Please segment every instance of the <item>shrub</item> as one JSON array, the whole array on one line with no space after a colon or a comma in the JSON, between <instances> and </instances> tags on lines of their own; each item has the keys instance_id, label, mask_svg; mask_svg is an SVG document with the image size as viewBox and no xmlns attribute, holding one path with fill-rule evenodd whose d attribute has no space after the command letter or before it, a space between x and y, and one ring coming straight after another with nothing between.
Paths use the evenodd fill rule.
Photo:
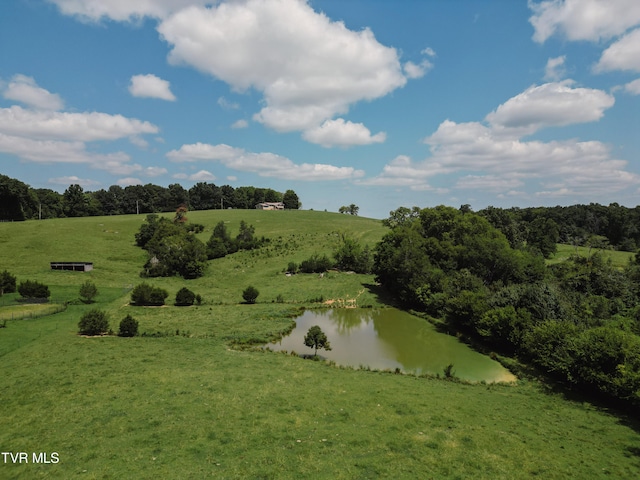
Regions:
<instances>
[{"instance_id":1,"label":"shrub","mask_svg":"<svg viewBox=\"0 0 640 480\"><path fill-rule=\"evenodd\" d=\"M325 255L321 257L315 254L308 259L303 261L300 265L299 270L304 273L320 273L325 271L332 267L332 263L330 259Z\"/></svg>"},{"instance_id":2,"label":"shrub","mask_svg":"<svg viewBox=\"0 0 640 480\"><path fill-rule=\"evenodd\" d=\"M18 287L18 291L23 298L35 298L44 299L50 297L50 292L48 286L35 281L26 280L28 281L21 282Z\"/></svg>"},{"instance_id":3,"label":"shrub","mask_svg":"<svg viewBox=\"0 0 640 480\"><path fill-rule=\"evenodd\" d=\"M90 281L86 281L85 283L81 285L79 292L82 301L86 303L92 303L94 298L97 296L98 292L96 285Z\"/></svg>"},{"instance_id":4,"label":"shrub","mask_svg":"<svg viewBox=\"0 0 640 480\"><path fill-rule=\"evenodd\" d=\"M242 296L246 303L253 304L255 303L257 298L259 294L258 290L252 286L249 286L243 291Z\"/></svg>"},{"instance_id":5,"label":"shrub","mask_svg":"<svg viewBox=\"0 0 640 480\"><path fill-rule=\"evenodd\" d=\"M93 336L107 333L109 329L109 325L108 318L105 312L97 309L93 309L85 313L81 318L78 325L79 329L79 334Z\"/></svg>"},{"instance_id":6,"label":"shrub","mask_svg":"<svg viewBox=\"0 0 640 480\"><path fill-rule=\"evenodd\" d=\"M289 262L287 268L287 272L292 274L296 274L297 273L299 268L297 264L294 262Z\"/></svg>"},{"instance_id":7,"label":"shrub","mask_svg":"<svg viewBox=\"0 0 640 480\"><path fill-rule=\"evenodd\" d=\"M133 337L138 335L138 329L139 323L134 318L128 315L122 319L119 326L118 336L125 337Z\"/></svg>"},{"instance_id":8,"label":"shrub","mask_svg":"<svg viewBox=\"0 0 640 480\"><path fill-rule=\"evenodd\" d=\"M0 296L6 293L11 293L16 292L16 277L8 272L9 271L5 270L0 274Z\"/></svg>"},{"instance_id":9,"label":"shrub","mask_svg":"<svg viewBox=\"0 0 640 480\"><path fill-rule=\"evenodd\" d=\"M175 302L175 306L189 306L193 305L196 299L196 295L191 291L185 287L183 287L177 292Z\"/></svg>"},{"instance_id":10,"label":"shrub","mask_svg":"<svg viewBox=\"0 0 640 480\"><path fill-rule=\"evenodd\" d=\"M164 301L169 296L167 291L158 287L154 287L146 283L143 283L136 286L131 293L131 303L138 306L143 306L147 305L156 306L164 305Z\"/></svg>"}]
</instances>

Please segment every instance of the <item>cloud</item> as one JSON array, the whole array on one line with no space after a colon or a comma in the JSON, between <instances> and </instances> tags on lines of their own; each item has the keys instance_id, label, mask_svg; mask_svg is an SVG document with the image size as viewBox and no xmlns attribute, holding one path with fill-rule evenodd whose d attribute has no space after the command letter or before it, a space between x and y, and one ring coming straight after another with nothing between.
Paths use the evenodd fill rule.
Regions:
<instances>
[{"instance_id":1,"label":"cloud","mask_svg":"<svg viewBox=\"0 0 640 480\"><path fill-rule=\"evenodd\" d=\"M436 53L432 48L428 47L421 51L422 54L432 57L436 57Z\"/></svg>"},{"instance_id":2,"label":"cloud","mask_svg":"<svg viewBox=\"0 0 640 480\"><path fill-rule=\"evenodd\" d=\"M137 97L155 98L170 101L175 101L176 98L170 89L170 82L162 79L152 74L140 74L131 77L128 89L132 96Z\"/></svg>"},{"instance_id":3,"label":"cloud","mask_svg":"<svg viewBox=\"0 0 640 480\"><path fill-rule=\"evenodd\" d=\"M33 78L19 74L12 77L3 93L4 98L20 102L32 108L44 110L61 110L64 106L64 102L58 94L53 94L45 89L38 86Z\"/></svg>"},{"instance_id":4,"label":"cloud","mask_svg":"<svg viewBox=\"0 0 640 480\"><path fill-rule=\"evenodd\" d=\"M243 129L248 127L248 123L247 121L243 119L239 119L231 125L231 128L234 129Z\"/></svg>"},{"instance_id":5,"label":"cloud","mask_svg":"<svg viewBox=\"0 0 640 480\"><path fill-rule=\"evenodd\" d=\"M411 79L415 79L423 77L429 70L433 68L433 64L427 60L423 60L420 64L416 64L410 61L406 62L403 67L405 73L407 77Z\"/></svg>"},{"instance_id":6,"label":"cloud","mask_svg":"<svg viewBox=\"0 0 640 480\"><path fill-rule=\"evenodd\" d=\"M240 108L240 104L226 100L226 98L222 96L218 98L217 103L220 107L226 110L236 110Z\"/></svg>"},{"instance_id":7,"label":"cloud","mask_svg":"<svg viewBox=\"0 0 640 480\"><path fill-rule=\"evenodd\" d=\"M565 66L566 56L562 56L548 59L545 70L545 74L544 79L548 81L557 81L561 79L566 75L566 71Z\"/></svg>"},{"instance_id":8,"label":"cloud","mask_svg":"<svg viewBox=\"0 0 640 480\"><path fill-rule=\"evenodd\" d=\"M548 83L538 86L533 86L505 102L487 116L486 120L497 130L501 129L512 130L512 134L519 136L526 134L531 134L542 128L597 121L604 115L604 111L612 106L616 102L614 97L600 90L584 88L573 88L571 79L561 82Z\"/></svg>"},{"instance_id":9,"label":"cloud","mask_svg":"<svg viewBox=\"0 0 640 480\"><path fill-rule=\"evenodd\" d=\"M559 34L572 41L585 40L594 42L615 37L624 33L629 29L640 23L640 3L636 0L546 0L539 3L529 0L528 4L533 13L529 20L534 28L533 40L539 43L543 43L553 35Z\"/></svg>"},{"instance_id":10,"label":"cloud","mask_svg":"<svg viewBox=\"0 0 640 480\"><path fill-rule=\"evenodd\" d=\"M271 153L258 153L248 152L242 149L223 144L215 145L200 143L183 145L177 150L170 151L167 156L171 161L178 162L210 161L218 162L231 169L254 173L264 177L274 177L286 180L303 180L307 181L324 180L337 180L357 178L364 175L363 170L356 170L352 167L340 167L323 164L294 164L290 159Z\"/></svg>"},{"instance_id":11,"label":"cloud","mask_svg":"<svg viewBox=\"0 0 640 480\"><path fill-rule=\"evenodd\" d=\"M125 186L142 185L143 183L140 179L132 177L125 177L127 178L122 178L118 180L117 180L116 184L120 186Z\"/></svg>"},{"instance_id":12,"label":"cloud","mask_svg":"<svg viewBox=\"0 0 640 480\"><path fill-rule=\"evenodd\" d=\"M84 188L100 185L100 182L88 179L82 179L76 176L65 176L61 177L50 178L48 181L50 184L61 185L71 185L75 184L79 185Z\"/></svg>"},{"instance_id":13,"label":"cloud","mask_svg":"<svg viewBox=\"0 0 640 480\"><path fill-rule=\"evenodd\" d=\"M627 34L607 48L603 53L599 61L594 67L594 71L601 72L616 70L628 70L640 72L640 27Z\"/></svg>"},{"instance_id":14,"label":"cloud","mask_svg":"<svg viewBox=\"0 0 640 480\"><path fill-rule=\"evenodd\" d=\"M0 133L40 139L61 139L71 141L88 141L111 140L130 137L141 134L155 133L159 131L158 127L148 122L117 115L95 112L76 113L28 110L18 106L12 106L8 108L0 108Z\"/></svg>"},{"instance_id":15,"label":"cloud","mask_svg":"<svg viewBox=\"0 0 640 480\"><path fill-rule=\"evenodd\" d=\"M205 170L201 170L196 173L189 176L188 179L191 181L201 182L212 181L216 180L216 177L210 172Z\"/></svg>"},{"instance_id":16,"label":"cloud","mask_svg":"<svg viewBox=\"0 0 640 480\"><path fill-rule=\"evenodd\" d=\"M338 117L338 119L325 121L321 126L308 130L303 133L303 138L309 142L321 145L328 148L337 146L342 147L347 147L357 145L366 145L374 143L383 143L386 139L386 135L383 131L372 136L370 131L361 123L353 123Z\"/></svg>"},{"instance_id":17,"label":"cloud","mask_svg":"<svg viewBox=\"0 0 640 480\"><path fill-rule=\"evenodd\" d=\"M157 177L163 175L164 175L168 172L166 168L160 167L146 167L143 171L144 175L148 177Z\"/></svg>"},{"instance_id":18,"label":"cloud","mask_svg":"<svg viewBox=\"0 0 640 480\"><path fill-rule=\"evenodd\" d=\"M633 95L640 95L640 79L637 79L633 81L628 83L624 86L625 91Z\"/></svg>"},{"instance_id":19,"label":"cloud","mask_svg":"<svg viewBox=\"0 0 640 480\"><path fill-rule=\"evenodd\" d=\"M173 12L193 4L203 5L211 3L211 0L137 0L133 1L113 0L47 0L57 6L63 15L75 16L85 21L97 22L106 19L130 22L140 20L146 17L162 19L166 17Z\"/></svg>"},{"instance_id":20,"label":"cloud","mask_svg":"<svg viewBox=\"0 0 640 480\"><path fill-rule=\"evenodd\" d=\"M508 100L486 116L484 122L457 123L450 120L443 121L435 132L423 140L430 148L430 157L417 163L405 156L397 157L384 167L378 176L357 182L368 185L390 185L418 190L432 190L429 180L434 176L462 173L451 188L468 191L481 190L504 196L523 195L526 189L538 196L555 197L568 195L588 199L640 185L640 175L627 171L627 162L612 157L610 147L602 142L569 140L544 142L536 140L526 141L522 138L544 127L560 126L598 120L613 103L613 97L601 91L574 87L568 81L532 87Z\"/></svg>"},{"instance_id":21,"label":"cloud","mask_svg":"<svg viewBox=\"0 0 640 480\"><path fill-rule=\"evenodd\" d=\"M190 7L175 13L161 22L157 28L163 39L171 45L169 60L173 65L188 65L230 84L235 91L244 91L252 88L263 93L265 106L253 116L255 120L281 132L311 129L336 115L347 113L350 105L359 101L379 98L405 85L407 79L403 74L397 51L379 43L368 28L356 32L347 29L343 22L333 22L323 13L317 13L303 0L246 0L221 3L212 8Z\"/></svg>"}]
</instances>

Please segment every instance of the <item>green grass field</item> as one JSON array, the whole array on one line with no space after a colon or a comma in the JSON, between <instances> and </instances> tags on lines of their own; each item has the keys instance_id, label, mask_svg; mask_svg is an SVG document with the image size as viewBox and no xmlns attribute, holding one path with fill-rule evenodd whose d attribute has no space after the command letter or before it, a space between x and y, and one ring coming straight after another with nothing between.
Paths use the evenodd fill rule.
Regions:
<instances>
[{"instance_id":1,"label":"green grass field","mask_svg":"<svg viewBox=\"0 0 640 480\"><path fill-rule=\"evenodd\" d=\"M140 282L139 274L146 253L134 246L133 236L144 216L103 217L0 224L0 269L7 269L21 280L34 279L49 284L54 301L76 300L80 284L90 278L100 289L94 306L73 302L66 311L42 318L11 320L0 331L0 388L3 412L0 422L0 451L29 453L29 464L0 460L0 478L114 478L346 478L637 478L640 474L640 435L637 423L579 399L571 399L529 379L513 385L470 385L441 380L342 368L278 353L232 348L231 343L262 342L291 328L291 316L302 307L316 306L314 298L357 298L360 305L382 306L370 276L342 274L284 276L288 261L300 261L315 253L331 253L338 231L349 233L372 245L386 232L378 221L322 212L190 211L189 220L208 226L201 238L207 239L215 222L226 220L233 235L242 218L272 240L269 248L212 261L206 277L188 282L178 278L148 280L174 294L183 285L204 296L205 304L191 307L129 307L128 288ZM79 337L76 324L84 311L97 307L108 311L113 329L127 313L139 320L140 330L158 337ZM49 261L94 261L94 270L88 273L49 271ZM256 305L241 305L241 290L251 283L261 291ZM58 452L58 464L32 464L32 453ZM5 296L0 311L10 305L13 297ZM280 295L285 303L274 301Z\"/></svg>"},{"instance_id":2,"label":"green grass field","mask_svg":"<svg viewBox=\"0 0 640 480\"><path fill-rule=\"evenodd\" d=\"M628 262L634 257L635 253L611 250L606 250L577 246L562 244L557 244L557 251L551 258L547 260L547 264L552 264L564 262L573 255L578 255L586 257L597 253L603 256L604 261L611 261L612 266L619 268L623 268L628 265Z\"/></svg>"}]
</instances>

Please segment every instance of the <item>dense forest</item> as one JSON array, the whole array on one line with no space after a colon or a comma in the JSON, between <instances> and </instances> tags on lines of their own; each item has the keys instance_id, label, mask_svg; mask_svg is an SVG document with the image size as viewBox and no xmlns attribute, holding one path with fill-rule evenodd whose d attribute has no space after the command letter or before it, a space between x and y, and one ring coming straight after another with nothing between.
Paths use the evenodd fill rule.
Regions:
<instances>
[{"instance_id":1,"label":"dense forest","mask_svg":"<svg viewBox=\"0 0 640 480\"><path fill-rule=\"evenodd\" d=\"M70 185L63 194L50 189L34 189L22 182L0 174L0 221L20 221L30 219L147 213L173 212L181 205L185 205L191 210L202 210L226 208L243 209L254 208L256 204L264 202L283 202L286 209L298 209L301 205L297 195L292 189L282 193L269 188L259 188L251 186L233 187L228 185L218 186L211 183L199 182L187 190L177 183L164 187L151 184L122 187L116 185L86 193L80 185Z\"/></svg>"},{"instance_id":2,"label":"dense forest","mask_svg":"<svg viewBox=\"0 0 640 480\"><path fill-rule=\"evenodd\" d=\"M545 218L534 228L535 220L522 229L522 221L511 211L488 210L494 221L487 220L487 211L475 213L465 206L458 209L438 205L434 208L399 208L385 222L391 229L377 246L374 257L374 271L378 282L406 307L421 311L439 321L450 331L465 333L478 340L494 351L517 357L540 368L561 381L595 394L636 406L640 403L640 254L622 270L602 259L601 249L585 249L563 262L546 267L540 243L551 230L556 237L560 228L552 218ZM567 210L580 219L594 212L601 212L600 219L608 218L607 208L570 206ZM493 225L497 216L505 214L509 227L517 226L516 232L527 232L519 237L506 227L507 235ZM593 235L585 225L577 228L577 220L561 228L583 236ZM621 232L632 232L631 225L621 224ZM610 211L621 212L620 207L614 206Z\"/></svg>"}]
</instances>

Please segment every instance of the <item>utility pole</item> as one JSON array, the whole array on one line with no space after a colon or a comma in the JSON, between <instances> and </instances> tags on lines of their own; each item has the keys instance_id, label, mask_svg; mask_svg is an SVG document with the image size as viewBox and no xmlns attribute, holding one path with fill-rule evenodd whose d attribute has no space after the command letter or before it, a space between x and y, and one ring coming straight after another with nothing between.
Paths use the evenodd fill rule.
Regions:
<instances>
[{"instance_id":1,"label":"utility pole","mask_svg":"<svg viewBox=\"0 0 640 480\"><path fill-rule=\"evenodd\" d=\"M136 214L139 215L139 204L137 199L136 202Z\"/></svg>"}]
</instances>

